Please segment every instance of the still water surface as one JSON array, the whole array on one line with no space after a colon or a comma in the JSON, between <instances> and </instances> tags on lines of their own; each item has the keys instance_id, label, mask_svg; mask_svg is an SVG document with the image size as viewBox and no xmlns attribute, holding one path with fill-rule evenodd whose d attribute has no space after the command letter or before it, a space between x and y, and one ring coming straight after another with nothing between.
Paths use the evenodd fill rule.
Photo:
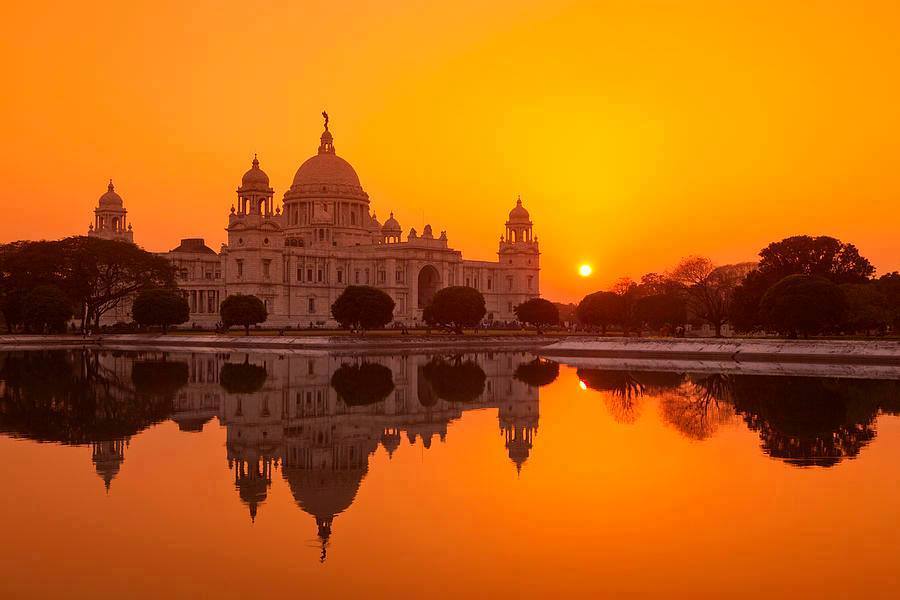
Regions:
<instances>
[{"instance_id":1,"label":"still water surface","mask_svg":"<svg viewBox=\"0 0 900 600\"><path fill-rule=\"evenodd\" d=\"M561 597L898 597L900 544L900 381L577 369L517 353L375 356L180 353L49 351L0 354L0 597L399 597Z\"/></svg>"}]
</instances>

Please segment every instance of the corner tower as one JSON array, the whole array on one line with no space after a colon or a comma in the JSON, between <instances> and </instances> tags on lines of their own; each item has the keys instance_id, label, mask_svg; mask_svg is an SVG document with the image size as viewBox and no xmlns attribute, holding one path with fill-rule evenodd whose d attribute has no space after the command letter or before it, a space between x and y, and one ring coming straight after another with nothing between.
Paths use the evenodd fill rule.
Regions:
<instances>
[{"instance_id":1,"label":"corner tower","mask_svg":"<svg viewBox=\"0 0 900 600\"><path fill-rule=\"evenodd\" d=\"M88 237L96 237L104 239L126 241L133 244L133 233L131 225L126 222L127 211L124 207L123 199L116 192L111 178L108 185L108 191L99 198L97 207L94 211L95 215L94 223L89 225L88 232Z\"/></svg>"},{"instance_id":2,"label":"corner tower","mask_svg":"<svg viewBox=\"0 0 900 600\"><path fill-rule=\"evenodd\" d=\"M505 235L500 238L498 254L500 270L499 292L505 296L506 306L501 306L500 310L512 313L513 308L522 302L539 296L539 259L540 255L537 237L533 233L533 225L528 211L524 207L520 196L514 208L510 211L505 226Z\"/></svg>"}]
</instances>

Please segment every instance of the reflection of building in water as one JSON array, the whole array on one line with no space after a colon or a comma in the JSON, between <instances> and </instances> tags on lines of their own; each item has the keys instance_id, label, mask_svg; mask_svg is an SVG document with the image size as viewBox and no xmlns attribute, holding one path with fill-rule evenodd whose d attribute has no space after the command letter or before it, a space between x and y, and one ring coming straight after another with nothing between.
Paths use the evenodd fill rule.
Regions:
<instances>
[{"instance_id":1,"label":"reflection of building in water","mask_svg":"<svg viewBox=\"0 0 900 600\"><path fill-rule=\"evenodd\" d=\"M232 466L238 491L254 519L261 503L265 500L274 469L279 467L297 505L315 518L324 558L334 519L351 505L368 470L369 457L381 445L391 458L401 444L404 433L411 446L420 441L427 450L436 438L445 440L449 422L459 418L466 409L500 407L500 424L511 460L520 470L531 449L538 420L538 390L512 378L515 368L528 358L523 355L478 355L474 360L486 374L483 392L470 403L450 402L440 397L422 372L427 356L379 356L366 359L390 369L395 387L383 400L363 406L342 400L331 385L331 375L344 363L358 363L358 358L323 355L299 357L249 356L250 363L265 367L268 377L260 389L252 393L224 393L219 417L226 430L228 458ZM243 354L230 360L244 360Z\"/></svg>"},{"instance_id":2,"label":"reflection of building in water","mask_svg":"<svg viewBox=\"0 0 900 600\"><path fill-rule=\"evenodd\" d=\"M114 478L118 473L124 460L124 452L128 443L127 439L93 442L92 445L92 459L97 473L103 480L108 493L111 483Z\"/></svg>"}]
</instances>

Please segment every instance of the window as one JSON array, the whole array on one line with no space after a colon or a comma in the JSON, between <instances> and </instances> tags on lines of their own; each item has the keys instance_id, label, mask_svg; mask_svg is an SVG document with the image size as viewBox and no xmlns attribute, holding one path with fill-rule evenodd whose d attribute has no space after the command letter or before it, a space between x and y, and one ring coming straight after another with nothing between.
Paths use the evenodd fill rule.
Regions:
<instances>
[{"instance_id":1,"label":"window","mask_svg":"<svg viewBox=\"0 0 900 600\"><path fill-rule=\"evenodd\" d=\"M360 281L360 270L356 269L354 273L354 283L359 285Z\"/></svg>"},{"instance_id":2,"label":"window","mask_svg":"<svg viewBox=\"0 0 900 600\"><path fill-rule=\"evenodd\" d=\"M343 272L340 268L336 271L337 283L343 283Z\"/></svg>"},{"instance_id":3,"label":"window","mask_svg":"<svg viewBox=\"0 0 900 600\"><path fill-rule=\"evenodd\" d=\"M269 259L263 259L262 263L263 273L264 278L268 279L270 276L270 272L271 260Z\"/></svg>"},{"instance_id":4,"label":"window","mask_svg":"<svg viewBox=\"0 0 900 600\"><path fill-rule=\"evenodd\" d=\"M528 290L532 290L533 282L533 276L529 275L527 278L527 288Z\"/></svg>"},{"instance_id":5,"label":"window","mask_svg":"<svg viewBox=\"0 0 900 600\"><path fill-rule=\"evenodd\" d=\"M303 273L302 268L298 268L296 274L297 281L300 282L302 281L302 277Z\"/></svg>"},{"instance_id":6,"label":"window","mask_svg":"<svg viewBox=\"0 0 900 600\"><path fill-rule=\"evenodd\" d=\"M489 292L492 288L492 280L489 276L487 279L487 290L489 290Z\"/></svg>"},{"instance_id":7,"label":"window","mask_svg":"<svg viewBox=\"0 0 900 600\"><path fill-rule=\"evenodd\" d=\"M320 268L317 272L317 281L321 283L324 279L324 271Z\"/></svg>"},{"instance_id":8,"label":"window","mask_svg":"<svg viewBox=\"0 0 900 600\"><path fill-rule=\"evenodd\" d=\"M395 274L396 282L398 283L402 283L403 281L403 271L398 269Z\"/></svg>"},{"instance_id":9,"label":"window","mask_svg":"<svg viewBox=\"0 0 900 600\"><path fill-rule=\"evenodd\" d=\"M513 277L509 276L508 278L507 276L508 290L508 291L512 291L513 289Z\"/></svg>"},{"instance_id":10,"label":"window","mask_svg":"<svg viewBox=\"0 0 900 600\"><path fill-rule=\"evenodd\" d=\"M467 287L471 287L470 282L470 278L466 278L465 281L465 286Z\"/></svg>"},{"instance_id":11,"label":"window","mask_svg":"<svg viewBox=\"0 0 900 600\"><path fill-rule=\"evenodd\" d=\"M315 371L314 366L314 360L310 359L309 361L308 359L308 375L313 375Z\"/></svg>"},{"instance_id":12,"label":"window","mask_svg":"<svg viewBox=\"0 0 900 600\"><path fill-rule=\"evenodd\" d=\"M310 314L315 313L315 298L311 297L308 300L308 311Z\"/></svg>"},{"instance_id":13,"label":"window","mask_svg":"<svg viewBox=\"0 0 900 600\"><path fill-rule=\"evenodd\" d=\"M221 272L217 270L215 272L214 278L216 279L220 279L221 277Z\"/></svg>"},{"instance_id":14,"label":"window","mask_svg":"<svg viewBox=\"0 0 900 600\"><path fill-rule=\"evenodd\" d=\"M320 241L324 241L325 239L325 230L323 229L319 229L319 239Z\"/></svg>"},{"instance_id":15,"label":"window","mask_svg":"<svg viewBox=\"0 0 900 600\"><path fill-rule=\"evenodd\" d=\"M313 272L312 268L307 268L307 272L306 279L307 282L312 282L313 280Z\"/></svg>"},{"instance_id":16,"label":"window","mask_svg":"<svg viewBox=\"0 0 900 600\"><path fill-rule=\"evenodd\" d=\"M237 277L240 277L239 278L243 276L243 260L239 259L237 261L236 259Z\"/></svg>"},{"instance_id":17,"label":"window","mask_svg":"<svg viewBox=\"0 0 900 600\"><path fill-rule=\"evenodd\" d=\"M211 271L207 271L205 274L205 279L210 280L212 280L212 273Z\"/></svg>"},{"instance_id":18,"label":"window","mask_svg":"<svg viewBox=\"0 0 900 600\"><path fill-rule=\"evenodd\" d=\"M188 279L188 269L184 268L180 270L180 277L185 280Z\"/></svg>"},{"instance_id":19,"label":"window","mask_svg":"<svg viewBox=\"0 0 900 600\"><path fill-rule=\"evenodd\" d=\"M370 282L370 273L368 268L366 268L365 271L365 283L368 285Z\"/></svg>"},{"instance_id":20,"label":"window","mask_svg":"<svg viewBox=\"0 0 900 600\"><path fill-rule=\"evenodd\" d=\"M381 283L385 283L386 281L386 272L384 271L379 271L378 274L378 282Z\"/></svg>"}]
</instances>

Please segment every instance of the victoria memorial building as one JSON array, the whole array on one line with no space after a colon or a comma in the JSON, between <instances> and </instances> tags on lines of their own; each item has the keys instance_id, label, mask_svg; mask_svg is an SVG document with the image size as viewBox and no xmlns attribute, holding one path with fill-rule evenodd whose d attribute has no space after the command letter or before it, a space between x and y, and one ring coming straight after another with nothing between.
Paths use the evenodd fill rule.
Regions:
<instances>
[{"instance_id":1,"label":"victoria memorial building","mask_svg":"<svg viewBox=\"0 0 900 600\"><path fill-rule=\"evenodd\" d=\"M486 300L487 320L512 321L516 304L539 295L539 248L529 214L519 199L507 218L495 261L468 260L450 245L445 230L436 235L429 224L405 232L393 213L381 224L353 167L336 153L327 114L317 153L300 165L279 206L275 203L275 191L256 157L242 178L227 220L227 241L217 253L200 238L184 238L179 246L163 254L176 266L179 286L190 302L190 323L209 327L219 320L219 304L230 294L251 294L263 299L269 314L267 325L301 327L332 324L330 307L347 285L370 285L384 290L395 300L394 320L411 325L421 320L423 310L437 290L450 286L470 286L480 291ZM133 230L122 200L110 182L108 191L101 196L87 235L133 242ZM123 306L104 321L130 320L130 307Z\"/></svg>"}]
</instances>

